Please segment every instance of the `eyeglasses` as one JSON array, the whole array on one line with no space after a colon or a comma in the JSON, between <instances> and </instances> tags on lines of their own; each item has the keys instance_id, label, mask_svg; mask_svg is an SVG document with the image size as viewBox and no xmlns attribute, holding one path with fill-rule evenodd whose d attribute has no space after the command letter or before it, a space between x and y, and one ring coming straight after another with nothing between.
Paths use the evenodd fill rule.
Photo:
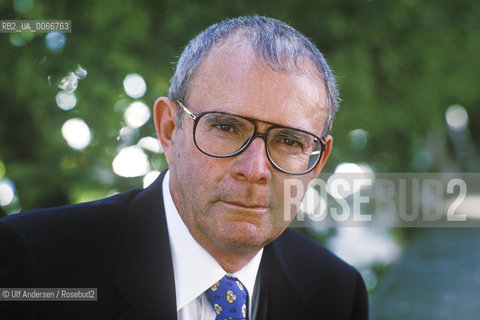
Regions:
<instances>
[{"instance_id":1,"label":"eyeglasses","mask_svg":"<svg viewBox=\"0 0 480 320\"><path fill-rule=\"evenodd\" d=\"M278 125L268 122L223 112L211 111L194 114L184 106L178 99L176 102L194 122L193 135L195 146L203 153L212 157L223 158L232 157L244 152L255 138L259 137L265 142L267 158L275 168L285 173L296 175L300 175L311 172L321 159L326 146L324 141L311 133L298 129ZM257 121L272 125L263 133L257 132Z\"/></svg>"}]
</instances>

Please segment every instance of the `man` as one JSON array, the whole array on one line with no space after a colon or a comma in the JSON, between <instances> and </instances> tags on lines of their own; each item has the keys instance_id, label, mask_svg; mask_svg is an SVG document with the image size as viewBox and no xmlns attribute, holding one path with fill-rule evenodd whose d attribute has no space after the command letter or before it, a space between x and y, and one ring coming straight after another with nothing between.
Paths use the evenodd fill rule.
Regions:
<instances>
[{"instance_id":1,"label":"man","mask_svg":"<svg viewBox=\"0 0 480 320\"><path fill-rule=\"evenodd\" d=\"M0 305L37 318L140 319L368 319L367 294L360 274L316 243L287 228L295 214L294 206L284 199L285 180L298 179L306 189L319 174L331 151L332 137L328 134L337 106L337 93L333 76L321 54L306 38L284 23L273 19L254 16L228 20L212 26L192 40L184 50L172 79L169 97L158 98L154 106L155 126L170 168L144 191L135 190L96 202L9 216L0 223L1 254L0 287L61 287L98 288L98 302L41 302L23 305Z\"/></svg>"}]
</instances>

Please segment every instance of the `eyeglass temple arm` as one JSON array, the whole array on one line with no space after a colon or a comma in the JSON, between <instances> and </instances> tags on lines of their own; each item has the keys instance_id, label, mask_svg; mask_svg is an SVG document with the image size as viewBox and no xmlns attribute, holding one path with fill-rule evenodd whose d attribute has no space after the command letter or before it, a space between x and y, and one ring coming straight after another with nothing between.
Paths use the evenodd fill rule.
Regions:
<instances>
[{"instance_id":1,"label":"eyeglass temple arm","mask_svg":"<svg viewBox=\"0 0 480 320\"><path fill-rule=\"evenodd\" d=\"M188 116L194 120L198 117L190 111L178 100L174 101L179 105Z\"/></svg>"},{"instance_id":2,"label":"eyeglass temple arm","mask_svg":"<svg viewBox=\"0 0 480 320\"><path fill-rule=\"evenodd\" d=\"M321 142L322 146L322 149L320 150L314 151L310 154L312 155L316 155L319 154L323 152L323 149L325 145L325 141L324 143L323 138L319 140ZM317 139L314 140L317 140L318 141Z\"/></svg>"}]
</instances>

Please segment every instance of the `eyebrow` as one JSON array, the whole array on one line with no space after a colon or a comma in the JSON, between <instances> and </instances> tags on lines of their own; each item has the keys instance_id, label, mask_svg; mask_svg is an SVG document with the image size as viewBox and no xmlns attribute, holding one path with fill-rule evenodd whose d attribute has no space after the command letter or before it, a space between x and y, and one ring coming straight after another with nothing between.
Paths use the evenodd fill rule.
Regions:
<instances>
[{"instance_id":1,"label":"eyebrow","mask_svg":"<svg viewBox=\"0 0 480 320\"><path fill-rule=\"evenodd\" d=\"M238 126L242 127L246 127L244 123L242 121L238 121L236 118L244 120L246 120L241 117L236 115L231 114L227 114L214 111L212 113L205 115L207 124L212 124L221 121L225 124Z\"/></svg>"},{"instance_id":2,"label":"eyebrow","mask_svg":"<svg viewBox=\"0 0 480 320\"><path fill-rule=\"evenodd\" d=\"M310 142L308 138L310 136L312 136L312 138L316 138L314 136L308 133L291 128L287 127L279 127L278 129L282 130L279 133L285 136L293 136L305 142Z\"/></svg>"}]
</instances>

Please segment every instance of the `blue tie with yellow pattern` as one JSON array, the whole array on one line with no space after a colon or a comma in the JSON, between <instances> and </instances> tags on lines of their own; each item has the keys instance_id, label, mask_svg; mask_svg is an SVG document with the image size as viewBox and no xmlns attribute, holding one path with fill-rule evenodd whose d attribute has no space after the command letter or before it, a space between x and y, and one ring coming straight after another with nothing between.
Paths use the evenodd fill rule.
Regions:
<instances>
[{"instance_id":1,"label":"blue tie with yellow pattern","mask_svg":"<svg viewBox=\"0 0 480 320\"><path fill-rule=\"evenodd\" d=\"M226 275L206 291L209 300L216 312L216 320L232 319L233 320L245 320L247 313L247 299L248 295L246 290L242 284L237 278Z\"/></svg>"}]
</instances>

